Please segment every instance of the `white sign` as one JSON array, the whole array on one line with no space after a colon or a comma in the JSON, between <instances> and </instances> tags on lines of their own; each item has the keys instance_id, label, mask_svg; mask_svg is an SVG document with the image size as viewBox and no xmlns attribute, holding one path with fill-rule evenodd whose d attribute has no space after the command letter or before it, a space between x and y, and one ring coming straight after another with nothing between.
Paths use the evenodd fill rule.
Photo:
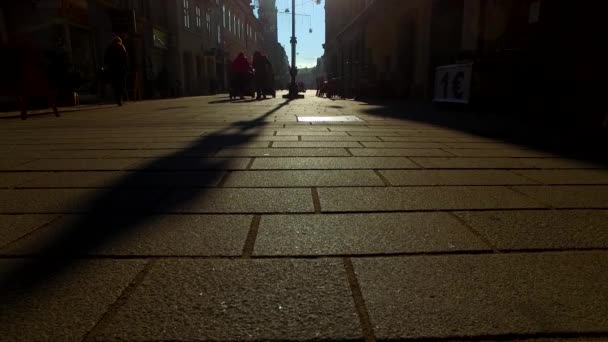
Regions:
<instances>
[{"instance_id":1,"label":"white sign","mask_svg":"<svg viewBox=\"0 0 608 342\"><path fill-rule=\"evenodd\" d=\"M472 72L473 63L469 63L467 64L457 64L437 67L435 73L434 102L467 103L469 103L470 99Z\"/></svg>"}]
</instances>

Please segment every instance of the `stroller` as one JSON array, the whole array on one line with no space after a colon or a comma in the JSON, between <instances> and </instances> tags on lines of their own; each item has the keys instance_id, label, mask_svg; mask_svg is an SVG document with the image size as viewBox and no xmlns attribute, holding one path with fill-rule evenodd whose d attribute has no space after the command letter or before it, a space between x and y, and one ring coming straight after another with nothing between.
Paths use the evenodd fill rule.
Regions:
<instances>
[{"instance_id":1,"label":"stroller","mask_svg":"<svg viewBox=\"0 0 608 342\"><path fill-rule=\"evenodd\" d=\"M239 77L235 75L231 75L230 79L229 90L229 96L230 100L236 99L240 97L250 96L251 98L255 98L255 91L253 81L253 74L249 73L244 79Z\"/></svg>"}]
</instances>

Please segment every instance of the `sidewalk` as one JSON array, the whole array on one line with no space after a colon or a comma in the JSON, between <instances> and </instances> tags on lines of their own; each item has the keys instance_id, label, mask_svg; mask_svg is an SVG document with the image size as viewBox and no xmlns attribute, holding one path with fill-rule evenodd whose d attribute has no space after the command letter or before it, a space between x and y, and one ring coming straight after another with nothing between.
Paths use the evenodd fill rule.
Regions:
<instances>
[{"instance_id":1,"label":"sidewalk","mask_svg":"<svg viewBox=\"0 0 608 342\"><path fill-rule=\"evenodd\" d=\"M409 339L426 341L513 340L608 341L608 172L604 151L569 135L525 140L524 129L483 118L418 112L412 109L315 98L310 91L305 99L290 102L280 99L228 102L221 96L137 102L123 107L105 107L30 120L3 120L0 129L0 341L35 341L353 340ZM297 116L345 116L357 116L362 122L297 122Z\"/></svg>"}]
</instances>

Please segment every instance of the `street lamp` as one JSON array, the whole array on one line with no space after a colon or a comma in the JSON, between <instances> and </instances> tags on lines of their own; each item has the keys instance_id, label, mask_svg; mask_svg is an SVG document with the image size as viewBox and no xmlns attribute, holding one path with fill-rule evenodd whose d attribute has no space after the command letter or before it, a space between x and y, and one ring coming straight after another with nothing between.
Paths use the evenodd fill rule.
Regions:
<instances>
[{"instance_id":1,"label":"street lamp","mask_svg":"<svg viewBox=\"0 0 608 342\"><path fill-rule=\"evenodd\" d=\"M297 70L296 63L296 49L297 41L295 27L295 18L296 14L295 7L295 0L292 0L292 12L291 10L292 18L292 36L290 40L291 46L291 66L290 70L291 82L289 86L289 93L282 98L295 99L304 98L304 96L299 94L299 90L296 81Z\"/></svg>"}]
</instances>

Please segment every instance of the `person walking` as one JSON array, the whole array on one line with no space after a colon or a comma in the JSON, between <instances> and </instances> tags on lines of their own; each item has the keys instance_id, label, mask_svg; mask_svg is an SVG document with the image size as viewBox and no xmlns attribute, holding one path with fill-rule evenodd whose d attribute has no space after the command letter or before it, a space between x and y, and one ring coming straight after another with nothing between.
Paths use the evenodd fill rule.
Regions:
<instances>
[{"instance_id":1,"label":"person walking","mask_svg":"<svg viewBox=\"0 0 608 342\"><path fill-rule=\"evenodd\" d=\"M253 67L255 71L255 84L257 95L257 99L266 98L266 95L272 95L274 86L274 75L272 66L269 60L266 56L262 54L258 51L255 51L253 58Z\"/></svg>"},{"instance_id":2,"label":"person walking","mask_svg":"<svg viewBox=\"0 0 608 342\"><path fill-rule=\"evenodd\" d=\"M104 58L104 62L108 69L108 75L111 81L114 92L115 100L118 106L122 106L122 100L125 92L128 57L127 51L120 37L114 37L111 43L106 50Z\"/></svg>"},{"instance_id":3,"label":"person walking","mask_svg":"<svg viewBox=\"0 0 608 342\"><path fill-rule=\"evenodd\" d=\"M236 91L235 96L239 95L240 99L244 99L245 89L249 80L251 69L249 62L242 51L233 62L231 67L232 79L232 88Z\"/></svg>"}]
</instances>

